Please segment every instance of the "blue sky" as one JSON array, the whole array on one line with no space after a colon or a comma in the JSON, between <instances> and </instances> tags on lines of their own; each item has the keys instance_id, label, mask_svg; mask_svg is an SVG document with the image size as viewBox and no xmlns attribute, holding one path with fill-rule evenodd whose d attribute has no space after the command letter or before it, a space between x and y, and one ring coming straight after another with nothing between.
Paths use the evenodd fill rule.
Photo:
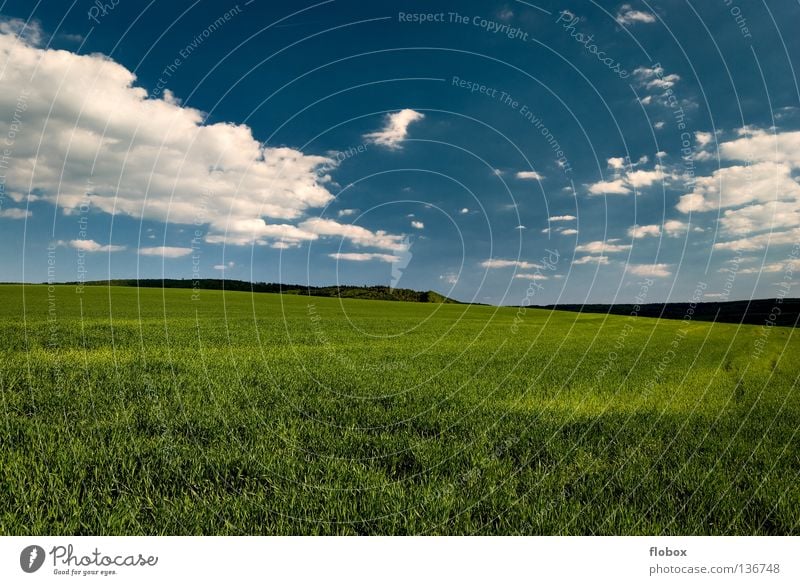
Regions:
<instances>
[{"instance_id":1,"label":"blue sky","mask_svg":"<svg viewBox=\"0 0 800 585\"><path fill-rule=\"evenodd\" d=\"M68 2L3 2L0 9L0 141L4 142L0 167L0 280L32 282L114 278L229 278L314 284L382 284L441 292L459 299L502 304L712 300L797 295L790 286L800 262L800 92L794 65L800 53L798 2L487 2L152 2L119 2Z\"/></svg>"}]
</instances>

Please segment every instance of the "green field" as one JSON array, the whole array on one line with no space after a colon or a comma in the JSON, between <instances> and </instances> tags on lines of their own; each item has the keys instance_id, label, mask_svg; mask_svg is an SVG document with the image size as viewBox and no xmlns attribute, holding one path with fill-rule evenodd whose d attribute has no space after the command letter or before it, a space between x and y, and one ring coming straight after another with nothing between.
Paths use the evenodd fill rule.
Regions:
<instances>
[{"instance_id":1,"label":"green field","mask_svg":"<svg viewBox=\"0 0 800 585\"><path fill-rule=\"evenodd\" d=\"M201 291L195 301L190 290L87 287L82 294L67 286L1 286L0 301L0 534L800 534L800 402L798 398L800 342L792 329L694 323L515 309Z\"/></svg>"}]
</instances>

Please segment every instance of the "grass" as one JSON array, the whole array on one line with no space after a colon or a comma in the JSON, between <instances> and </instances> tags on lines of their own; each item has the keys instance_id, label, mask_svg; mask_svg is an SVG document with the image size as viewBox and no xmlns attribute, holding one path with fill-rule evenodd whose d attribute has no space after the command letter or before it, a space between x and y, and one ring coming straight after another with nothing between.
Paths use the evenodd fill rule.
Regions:
<instances>
[{"instance_id":1,"label":"grass","mask_svg":"<svg viewBox=\"0 0 800 585\"><path fill-rule=\"evenodd\" d=\"M192 301L192 290L87 287L81 295L68 286L1 286L0 305L0 534L798 534L800 520L799 343L793 329L727 325L512 309L203 291Z\"/></svg>"}]
</instances>

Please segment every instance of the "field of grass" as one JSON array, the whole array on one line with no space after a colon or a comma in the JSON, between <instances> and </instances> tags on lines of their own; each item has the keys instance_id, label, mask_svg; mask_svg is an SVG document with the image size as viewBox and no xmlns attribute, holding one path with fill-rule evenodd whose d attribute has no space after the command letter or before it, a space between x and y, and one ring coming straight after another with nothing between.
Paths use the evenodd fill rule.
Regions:
<instances>
[{"instance_id":1,"label":"field of grass","mask_svg":"<svg viewBox=\"0 0 800 585\"><path fill-rule=\"evenodd\" d=\"M69 286L0 286L0 533L10 534L800 534L800 405L798 389L800 342L793 329L726 325L513 309L202 291L194 301L191 290L87 287L81 295Z\"/></svg>"}]
</instances>

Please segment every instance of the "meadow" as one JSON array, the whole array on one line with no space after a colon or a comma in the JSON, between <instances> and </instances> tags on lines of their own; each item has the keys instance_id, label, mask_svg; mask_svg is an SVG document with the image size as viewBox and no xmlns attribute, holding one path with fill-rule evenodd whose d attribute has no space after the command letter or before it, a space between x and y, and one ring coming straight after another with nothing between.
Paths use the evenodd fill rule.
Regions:
<instances>
[{"instance_id":1,"label":"meadow","mask_svg":"<svg viewBox=\"0 0 800 585\"><path fill-rule=\"evenodd\" d=\"M792 329L448 304L390 302L235 292L93 287L6 285L0 293L0 534L800 534L800 402L798 398L800 342Z\"/></svg>"}]
</instances>

